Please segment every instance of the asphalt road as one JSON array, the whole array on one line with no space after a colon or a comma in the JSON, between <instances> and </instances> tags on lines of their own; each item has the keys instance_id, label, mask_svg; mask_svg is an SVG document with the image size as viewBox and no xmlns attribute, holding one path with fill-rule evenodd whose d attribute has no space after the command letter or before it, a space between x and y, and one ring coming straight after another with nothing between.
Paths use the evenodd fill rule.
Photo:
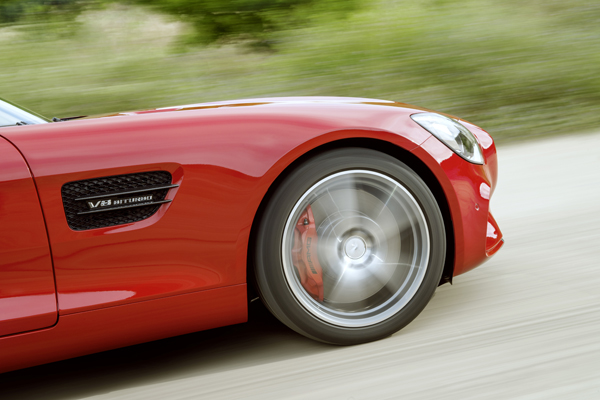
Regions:
<instances>
[{"instance_id":1,"label":"asphalt road","mask_svg":"<svg viewBox=\"0 0 600 400\"><path fill-rule=\"evenodd\" d=\"M424 312L404 330L385 340L353 347L333 347L308 340L290 331L268 315L258 302L251 304L251 323L198 333L10 373L0 377L0 399L193 399L268 399L295 398L300 399L469 398L600 399L600 134L563 137L499 148L500 184L492 200L492 208L506 239L505 247L484 266L455 279L454 285L441 286Z\"/></svg>"}]
</instances>

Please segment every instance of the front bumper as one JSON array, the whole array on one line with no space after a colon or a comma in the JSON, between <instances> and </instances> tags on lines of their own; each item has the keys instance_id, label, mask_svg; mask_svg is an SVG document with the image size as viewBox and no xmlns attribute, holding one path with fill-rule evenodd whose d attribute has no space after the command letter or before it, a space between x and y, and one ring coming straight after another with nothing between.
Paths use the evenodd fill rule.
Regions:
<instances>
[{"instance_id":1,"label":"front bumper","mask_svg":"<svg viewBox=\"0 0 600 400\"><path fill-rule=\"evenodd\" d=\"M448 204L454 239L454 262L452 276L460 275L482 264L499 250L504 243L503 235L490 210L490 200L497 183L497 155L495 146L491 137L484 131L474 125L461 121L477 138L482 147L485 163L481 165L469 163L456 154L435 137L429 138L413 151L428 167L435 175L442 188Z\"/></svg>"},{"instance_id":2,"label":"front bumper","mask_svg":"<svg viewBox=\"0 0 600 400\"><path fill-rule=\"evenodd\" d=\"M486 256L489 257L493 256L504 244L504 241L502 233L499 228L497 223L490 212L488 215L488 220L486 238Z\"/></svg>"}]
</instances>

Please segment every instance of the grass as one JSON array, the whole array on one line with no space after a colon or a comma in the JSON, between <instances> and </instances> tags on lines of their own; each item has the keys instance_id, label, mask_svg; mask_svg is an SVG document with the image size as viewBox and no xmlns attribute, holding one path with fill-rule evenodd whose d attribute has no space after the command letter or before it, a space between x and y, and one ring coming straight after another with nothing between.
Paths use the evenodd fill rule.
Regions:
<instances>
[{"instance_id":1,"label":"grass","mask_svg":"<svg viewBox=\"0 0 600 400\"><path fill-rule=\"evenodd\" d=\"M319 13L308 27L291 29L278 35L274 52L252 52L240 45L189 47L181 45L179 39L188 28L182 23L144 9L121 5L84 13L77 21L38 25L7 26L0 28L0 95L48 116L68 116L248 97L296 95L331 95L381 98L410 103L457 115L485 128L500 142L597 129L600 124L600 6L591 0L555 1L434 0L419 2L395 0L366 2L359 11L344 19L331 18Z\"/></svg>"}]
</instances>

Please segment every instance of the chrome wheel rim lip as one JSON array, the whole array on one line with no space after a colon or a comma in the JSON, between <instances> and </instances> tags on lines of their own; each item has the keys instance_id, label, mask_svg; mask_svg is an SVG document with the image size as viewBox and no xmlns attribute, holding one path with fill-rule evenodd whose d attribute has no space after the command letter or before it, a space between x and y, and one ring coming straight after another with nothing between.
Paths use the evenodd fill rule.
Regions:
<instances>
[{"instance_id":1,"label":"chrome wheel rim lip","mask_svg":"<svg viewBox=\"0 0 600 400\"><path fill-rule=\"evenodd\" d=\"M281 256L284 274L286 282L294 297L301 305L305 309L316 318L336 326L355 328L370 326L384 321L396 314L408 304L420 287L427 269L430 253L430 238L428 224L421 207L412 194L399 182L384 174L370 170L354 169L335 173L320 180L308 189L295 204L286 221L281 242ZM371 309L348 312L334 309L313 299L302 286L298 280L289 250L290 240L293 240L294 225L300 214L300 210L306 208L306 199L320 188L336 179L352 174L373 178L375 182L388 184L394 188L391 195L398 189L398 198L407 203L413 214L407 216L418 224L418 230L411 221L411 226L414 235L419 234L415 241L413 261L407 274L412 279L405 279L387 299ZM357 261L371 256L370 244L360 235L355 235L344 239L344 245L340 248L342 253L346 252L345 246L350 240L357 238L364 243L355 242L360 249L360 257L348 257L349 260ZM360 247L364 244L364 253Z\"/></svg>"}]
</instances>

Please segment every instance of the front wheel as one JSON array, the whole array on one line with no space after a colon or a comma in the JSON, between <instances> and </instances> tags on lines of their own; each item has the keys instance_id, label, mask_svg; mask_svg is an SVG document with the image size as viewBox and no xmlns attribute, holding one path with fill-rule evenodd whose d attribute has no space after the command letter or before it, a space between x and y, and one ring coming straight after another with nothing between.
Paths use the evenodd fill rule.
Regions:
<instances>
[{"instance_id":1,"label":"front wheel","mask_svg":"<svg viewBox=\"0 0 600 400\"><path fill-rule=\"evenodd\" d=\"M355 344L379 339L391 335L409 323L421 312L435 291L443 270L446 240L442 216L434 196L419 176L406 165L383 153L359 148L349 148L327 152L310 159L295 169L275 191L267 204L256 235L255 278L261 298L274 315L292 329L310 338L334 344Z\"/></svg>"}]
</instances>

